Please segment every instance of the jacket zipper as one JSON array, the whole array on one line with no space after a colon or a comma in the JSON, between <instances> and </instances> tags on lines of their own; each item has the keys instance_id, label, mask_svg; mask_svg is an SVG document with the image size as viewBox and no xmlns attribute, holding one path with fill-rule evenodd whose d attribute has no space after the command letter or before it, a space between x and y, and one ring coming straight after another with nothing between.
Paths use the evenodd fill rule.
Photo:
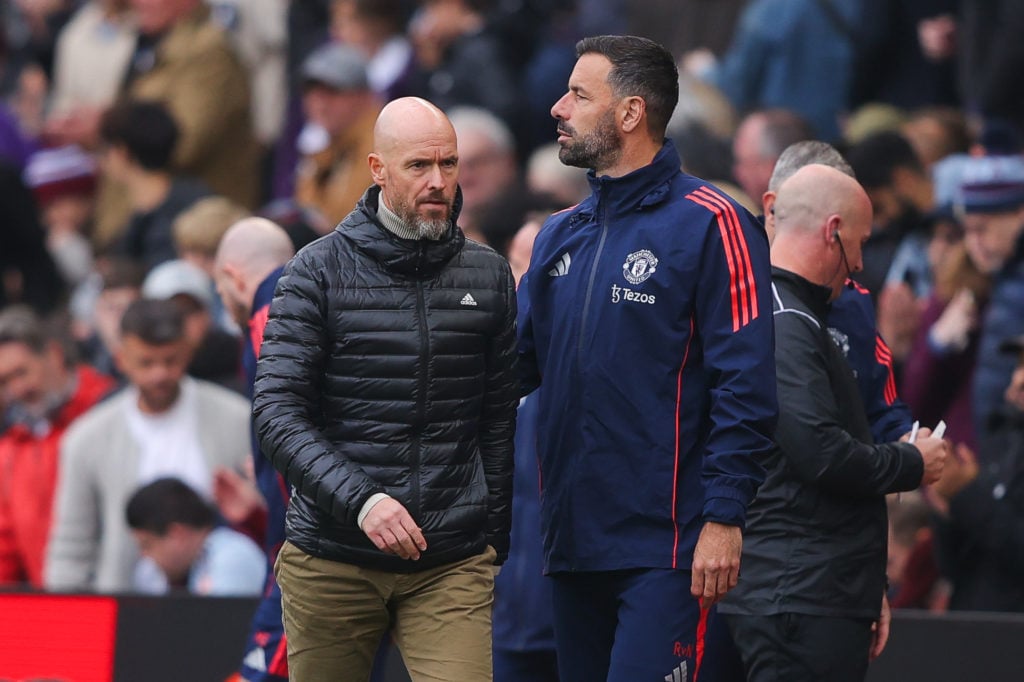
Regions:
<instances>
[{"instance_id":1,"label":"jacket zipper","mask_svg":"<svg viewBox=\"0 0 1024 682\"><path fill-rule=\"evenodd\" d=\"M583 355L586 336L586 327L593 288L607 236L608 228L602 203L599 199L598 209L601 225L601 233L598 244L590 270L588 282L580 324L577 348L576 369L578 376L583 374ZM569 479L574 480L576 469L579 464L578 460L572 462L572 473ZM567 499L567 506L571 518L572 508L571 500ZM570 571L577 570L574 561L570 566ZM572 522L570 517L569 524L572 528ZM571 493L566 496L571 498Z\"/></svg>"},{"instance_id":2,"label":"jacket zipper","mask_svg":"<svg viewBox=\"0 0 1024 682\"><path fill-rule=\"evenodd\" d=\"M412 451L411 514L418 523L422 516L420 506L420 481L419 470L421 443L421 435L426 419L426 408L428 384L427 369L430 365L428 356L429 346L424 287L423 281L418 279L416 284L417 298L417 314L420 328L419 339L419 349L420 371L418 375L418 387L416 427Z\"/></svg>"},{"instance_id":3,"label":"jacket zipper","mask_svg":"<svg viewBox=\"0 0 1024 682\"><path fill-rule=\"evenodd\" d=\"M590 271L588 283L581 318L577 351L577 366L578 370L582 368L583 353L586 334L586 326L593 288L607 235L608 230L603 208L598 212L601 217L601 234L598 245Z\"/></svg>"}]
</instances>

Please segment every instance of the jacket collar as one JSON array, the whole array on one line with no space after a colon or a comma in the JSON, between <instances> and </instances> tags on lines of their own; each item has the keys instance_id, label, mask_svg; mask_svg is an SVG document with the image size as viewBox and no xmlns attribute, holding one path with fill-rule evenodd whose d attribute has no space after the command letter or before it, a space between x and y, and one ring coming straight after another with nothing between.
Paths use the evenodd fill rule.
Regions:
<instances>
[{"instance_id":1,"label":"jacket collar","mask_svg":"<svg viewBox=\"0 0 1024 682\"><path fill-rule=\"evenodd\" d=\"M681 161L672 141L666 138L661 148L655 156L651 163L620 177L596 176L592 168L587 174L596 204L596 208L611 214L626 213L658 204L669 198L671 181L680 174Z\"/></svg>"},{"instance_id":2,"label":"jacket collar","mask_svg":"<svg viewBox=\"0 0 1024 682\"><path fill-rule=\"evenodd\" d=\"M442 270L454 256L460 252L465 243L465 236L457 225L457 220L462 204L461 190L457 191L452 213L452 219L447 233L439 240L418 239L412 240L400 238L382 226L377 216L380 188L375 185L368 189L358 204L356 210L337 226L336 231L349 240L358 248L392 272L417 279L431 278Z\"/></svg>"},{"instance_id":3,"label":"jacket collar","mask_svg":"<svg viewBox=\"0 0 1024 682\"><path fill-rule=\"evenodd\" d=\"M284 266L280 266L268 274L259 284L254 294L253 301L253 311L257 310L264 305L272 301L277 282L284 270Z\"/></svg>"},{"instance_id":4,"label":"jacket collar","mask_svg":"<svg viewBox=\"0 0 1024 682\"><path fill-rule=\"evenodd\" d=\"M824 320L830 308L830 298L833 291L828 287L815 284L793 272L772 266L771 270L773 283L783 286L794 295L819 319Z\"/></svg>"}]
</instances>

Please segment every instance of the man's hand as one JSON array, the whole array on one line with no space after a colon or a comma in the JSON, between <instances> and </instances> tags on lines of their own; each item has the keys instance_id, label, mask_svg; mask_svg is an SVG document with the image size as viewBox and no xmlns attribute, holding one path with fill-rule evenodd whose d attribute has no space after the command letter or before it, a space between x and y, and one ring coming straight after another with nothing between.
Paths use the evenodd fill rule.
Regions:
<instances>
[{"instance_id":1,"label":"man's hand","mask_svg":"<svg viewBox=\"0 0 1024 682\"><path fill-rule=\"evenodd\" d=\"M737 585L742 545L742 530L738 527L708 521L704 526L695 547L692 571L691 594L700 600L701 608L707 608L722 599L729 590Z\"/></svg>"},{"instance_id":2,"label":"man's hand","mask_svg":"<svg viewBox=\"0 0 1024 682\"><path fill-rule=\"evenodd\" d=\"M877 325L879 334L885 339L890 348L894 359L901 360L906 357L910 350L919 325L923 307L921 303L915 296L908 284L902 283L886 285L879 294L877 306Z\"/></svg>"},{"instance_id":3,"label":"man's hand","mask_svg":"<svg viewBox=\"0 0 1024 682\"><path fill-rule=\"evenodd\" d=\"M76 144L86 149L96 149L100 144L99 135L100 123L104 111L98 108L88 107L81 107L61 116L52 117L44 124L42 135L47 142L56 145Z\"/></svg>"},{"instance_id":4,"label":"man's hand","mask_svg":"<svg viewBox=\"0 0 1024 682\"><path fill-rule=\"evenodd\" d=\"M419 528L403 505L393 498L388 497L376 503L367 514L363 521L362 530L381 551L390 554L394 554L404 559L416 560L420 558L420 553L426 550L427 544Z\"/></svg>"},{"instance_id":5,"label":"man's hand","mask_svg":"<svg viewBox=\"0 0 1024 682\"><path fill-rule=\"evenodd\" d=\"M948 458L941 478L932 485L932 491L948 503L965 487L977 478L979 471L979 467L976 456L972 450L965 444L958 444L955 456Z\"/></svg>"},{"instance_id":6,"label":"man's hand","mask_svg":"<svg viewBox=\"0 0 1024 682\"><path fill-rule=\"evenodd\" d=\"M872 624L872 641L869 653L869 660L873 661L879 657L885 648L889 637L891 620L891 609L887 596L883 594L880 618Z\"/></svg>"},{"instance_id":7,"label":"man's hand","mask_svg":"<svg viewBox=\"0 0 1024 682\"><path fill-rule=\"evenodd\" d=\"M243 476L229 468L221 467L214 472L213 485L213 495L219 511L230 524L237 525L244 523L248 518L258 510L266 508L266 503L260 492L251 479Z\"/></svg>"},{"instance_id":8,"label":"man's hand","mask_svg":"<svg viewBox=\"0 0 1024 682\"><path fill-rule=\"evenodd\" d=\"M914 444L922 456L924 467L921 484L926 485L933 484L941 478L948 459L950 448L949 441L929 436L925 438L918 437Z\"/></svg>"}]
</instances>

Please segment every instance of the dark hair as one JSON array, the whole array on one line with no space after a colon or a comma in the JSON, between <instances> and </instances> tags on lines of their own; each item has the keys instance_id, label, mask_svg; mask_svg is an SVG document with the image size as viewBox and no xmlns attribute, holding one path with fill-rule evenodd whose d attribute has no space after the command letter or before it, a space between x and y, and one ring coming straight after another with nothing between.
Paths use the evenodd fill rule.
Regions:
<instances>
[{"instance_id":1,"label":"dark hair","mask_svg":"<svg viewBox=\"0 0 1024 682\"><path fill-rule=\"evenodd\" d=\"M66 316L56 315L46 318L41 317L29 307L22 305L16 305L3 309L0 313L0 344L13 343L22 344L35 354L40 356L53 342L58 345L62 353L65 366L71 367L77 362L78 353L69 331Z\"/></svg>"},{"instance_id":2,"label":"dark hair","mask_svg":"<svg viewBox=\"0 0 1024 682\"><path fill-rule=\"evenodd\" d=\"M109 262L103 269L102 278L102 290L126 288L141 289L145 276L145 269L143 265L133 259L115 256Z\"/></svg>"},{"instance_id":3,"label":"dark hair","mask_svg":"<svg viewBox=\"0 0 1024 682\"><path fill-rule=\"evenodd\" d=\"M729 141L717 136L705 125L697 121L690 121L673 133L673 140L682 160L682 165L686 173L701 178L727 178L731 176L731 150Z\"/></svg>"},{"instance_id":4,"label":"dark hair","mask_svg":"<svg viewBox=\"0 0 1024 682\"><path fill-rule=\"evenodd\" d=\"M659 44L644 37L605 35L584 38L576 44L577 58L589 53L601 54L613 64L607 80L616 97L638 96L645 100L649 131L653 137L663 137L667 126L679 99L678 71L671 53Z\"/></svg>"},{"instance_id":5,"label":"dark hair","mask_svg":"<svg viewBox=\"0 0 1024 682\"><path fill-rule=\"evenodd\" d=\"M146 170L159 171L168 169L179 137L179 128L165 106L158 102L125 100L116 104L103 115L100 125L100 136L106 144L124 146L131 158Z\"/></svg>"},{"instance_id":6,"label":"dark hair","mask_svg":"<svg viewBox=\"0 0 1024 682\"><path fill-rule=\"evenodd\" d=\"M37 355L44 352L50 340L47 330L43 322L30 308L23 306L14 306L3 310L0 314L0 345L10 343L16 343L24 345Z\"/></svg>"},{"instance_id":7,"label":"dark hair","mask_svg":"<svg viewBox=\"0 0 1024 682\"><path fill-rule=\"evenodd\" d=\"M213 508L207 503L188 485L176 478L161 478L138 489L129 499L125 511L128 526L132 529L152 532L159 536L166 534L171 523L179 523L193 528L200 529L213 527L217 521L217 515Z\"/></svg>"},{"instance_id":8,"label":"dark hair","mask_svg":"<svg viewBox=\"0 0 1024 682\"><path fill-rule=\"evenodd\" d=\"M121 319L120 328L122 336L134 336L150 345L165 345L183 339L185 334L184 319L179 307L171 300L140 299L131 303Z\"/></svg>"},{"instance_id":9,"label":"dark hair","mask_svg":"<svg viewBox=\"0 0 1024 682\"><path fill-rule=\"evenodd\" d=\"M905 168L921 175L925 173L922 163L911 145L903 135L894 131L883 131L870 136L853 146L847 154L847 158L856 175L856 179L867 189L887 187L892 183L893 171L898 168Z\"/></svg>"}]
</instances>

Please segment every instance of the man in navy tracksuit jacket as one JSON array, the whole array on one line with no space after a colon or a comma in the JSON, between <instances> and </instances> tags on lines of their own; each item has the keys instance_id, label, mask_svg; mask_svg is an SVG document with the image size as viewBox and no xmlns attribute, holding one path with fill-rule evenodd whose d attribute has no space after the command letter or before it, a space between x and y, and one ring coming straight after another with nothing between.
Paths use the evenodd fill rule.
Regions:
<instances>
[{"instance_id":1,"label":"man in navy tracksuit jacket","mask_svg":"<svg viewBox=\"0 0 1024 682\"><path fill-rule=\"evenodd\" d=\"M877 331L874 305L868 290L848 277L837 298L831 303L826 320L830 334L854 372L875 443L886 443L895 441L910 431L912 418L909 408L898 396L893 368L893 358L890 349ZM855 175L849 164L833 146L821 141L808 140L795 143L786 148L778 158L769 181L768 190L762 198L764 224L770 241L774 236L774 205L777 193L782 184L799 169L810 164L820 164L834 168L851 177Z\"/></svg>"},{"instance_id":2,"label":"man in navy tracksuit jacket","mask_svg":"<svg viewBox=\"0 0 1024 682\"><path fill-rule=\"evenodd\" d=\"M771 434L777 415L767 239L752 217L712 186L680 172L680 158L663 131L678 97L676 70L670 53L646 39L619 36L584 39L577 46L578 60L565 95L554 106L563 163L590 168L592 195L578 206L550 217L537 238L530 269L520 286L520 350L526 391L542 383L537 445L541 466L542 518L546 572L553 576L556 644L561 681L692 680L704 664L704 636L714 620L712 605L736 584L745 512L765 474L761 462L771 448Z\"/></svg>"},{"instance_id":3,"label":"man in navy tracksuit jacket","mask_svg":"<svg viewBox=\"0 0 1024 682\"><path fill-rule=\"evenodd\" d=\"M215 278L220 296L233 318L246 332L243 347L243 363L248 391L251 399L257 362L275 288L284 265L295 253L290 240L282 228L261 218L239 220L221 239L215 261ZM268 570L264 594L253 616L240 674L244 682L280 682L288 680L286 645L282 623L281 592L273 573L273 565L284 539L284 522L289 493L284 480L263 454L253 432L252 441L255 483L266 505L266 523L263 544Z\"/></svg>"}]
</instances>

